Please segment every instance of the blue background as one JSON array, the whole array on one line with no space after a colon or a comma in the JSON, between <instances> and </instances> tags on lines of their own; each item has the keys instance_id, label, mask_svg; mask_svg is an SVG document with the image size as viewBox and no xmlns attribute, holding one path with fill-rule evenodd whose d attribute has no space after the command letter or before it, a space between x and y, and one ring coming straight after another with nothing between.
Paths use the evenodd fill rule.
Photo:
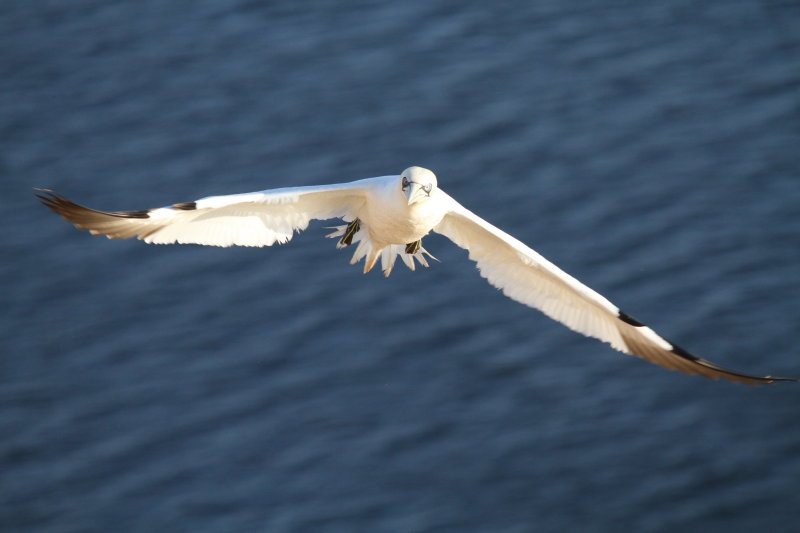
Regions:
<instances>
[{"instance_id":1,"label":"blue background","mask_svg":"<svg viewBox=\"0 0 800 533\"><path fill-rule=\"evenodd\" d=\"M98 1L0 3L0 200L2 207L0 415L0 523L3 531L280 532L797 531L800 514L800 386L750 387L672 373L583 338L488 287L461 250L437 235L424 243L442 261L423 271L362 275L316 224L286 246L258 250L147 246L137 241L106 241L75 230L35 203L30 187L43 186L100 209L139 209L215 195L286 186L328 183L395 173L414 163L434 169L443 188L469 208L514 235L669 338L717 364L752 373L798 376L800 367L800 8L797 3L755 0L642 2L416 2Z\"/></svg>"}]
</instances>

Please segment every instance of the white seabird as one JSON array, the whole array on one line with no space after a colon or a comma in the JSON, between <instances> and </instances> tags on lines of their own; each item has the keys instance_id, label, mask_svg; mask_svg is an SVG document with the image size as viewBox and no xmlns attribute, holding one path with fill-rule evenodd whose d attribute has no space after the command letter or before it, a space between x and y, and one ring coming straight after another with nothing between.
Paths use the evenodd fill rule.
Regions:
<instances>
[{"instance_id":1,"label":"white seabird","mask_svg":"<svg viewBox=\"0 0 800 533\"><path fill-rule=\"evenodd\" d=\"M416 261L428 267L426 256L432 257L421 245L421 240L432 231L442 234L467 251L484 278L511 299L537 309L575 331L604 341L619 351L638 356L668 369L750 384L800 380L767 376L756 376L725 369L690 353L657 334L650 328L622 311L604 297L561 270L528 246L469 211L438 187L435 173L413 165L398 175L370 178L342 184L285 188L233 195L215 196L148 210L108 212L91 210L43 188L38 196L46 206L80 229L111 238L137 238L153 244L190 243L205 245L262 247L289 241L295 232L303 231L312 219L342 218L348 225L338 226L328 237L339 238L338 247L356 245L351 264L364 259L364 273L369 272L380 258L384 274L388 277L398 256L413 271Z\"/></svg>"}]
</instances>

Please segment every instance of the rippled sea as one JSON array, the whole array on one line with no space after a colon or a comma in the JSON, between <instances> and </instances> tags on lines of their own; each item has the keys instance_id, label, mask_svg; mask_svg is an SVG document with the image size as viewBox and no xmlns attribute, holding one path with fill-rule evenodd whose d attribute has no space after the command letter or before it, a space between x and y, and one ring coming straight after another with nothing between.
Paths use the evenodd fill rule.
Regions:
<instances>
[{"instance_id":1,"label":"rippled sea","mask_svg":"<svg viewBox=\"0 0 800 533\"><path fill-rule=\"evenodd\" d=\"M800 5L789 1L397 2L117 1L0 3L0 204L3 210L0 339L0 530L11 532L318 532L795 532L800 522L800 386L750 387L669 372L577 335L486 285L461 249L434 235L424 244L442 262L413 273L399 267L389 279L348 265L350 251L337 251L319 222L282 248L238 249L146 245L137 241L108 241L75 230L37 204L30 188L48 187L100 210L139 209L215 195L287 186L329 183L399 172L414 163L436 171L441 187L475 212L511 233L664 335L715 363L758 374L800 376Z\"/></svg>"}]
</instances>

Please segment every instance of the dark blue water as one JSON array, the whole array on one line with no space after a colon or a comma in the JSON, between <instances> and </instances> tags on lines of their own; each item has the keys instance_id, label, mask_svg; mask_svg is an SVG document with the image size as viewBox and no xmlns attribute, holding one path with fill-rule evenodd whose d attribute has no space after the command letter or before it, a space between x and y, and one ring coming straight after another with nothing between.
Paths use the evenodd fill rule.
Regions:
<instances>
[{"instance_id":1,"label":"dark blue water","mask_svg":"<svg viewBox=\"0 0 800 533\"><path fill-rule=\"evenodd\" d=\"M507 299L480 279L463 251L438 236L425 244L442 262L414 274L399 267L389 280L348 265L349 252L337 252L318 223L285 247L253 250L147 246L137 241L107 241L75 230L35 203L30 187L47 186L98 209L139 209L224 193L340 181L398 172L412 163L432 168L446 191L679 343L719 364L754 373L800 376L800 10L795 2L472 2L337 3L225 1L117 2L73 1L0 3L0 155L2 342L0 365L0 527L1 531L262 532L797 531L800 514L800 386L749 387L676 374L615 352Z\"/></svg>"}]
</instances>

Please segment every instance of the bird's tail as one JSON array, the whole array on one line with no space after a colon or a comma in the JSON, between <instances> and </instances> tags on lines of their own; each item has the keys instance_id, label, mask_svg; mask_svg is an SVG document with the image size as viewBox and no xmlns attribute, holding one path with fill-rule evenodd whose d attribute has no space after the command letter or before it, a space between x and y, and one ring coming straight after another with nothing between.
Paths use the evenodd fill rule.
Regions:
<instances>
[{"instance_id":1,"label":"bird's tail","mask_svg":"<svg viewBox=\"0 0 800 533\"><path fill-rule=\"evenodd\" d=\"M432 259L439 261L421 246L412 254L405 253L405 245L392 244L384 246L378 246L373 243L365 230L361 227L352 237L352 244L356 245L355 251L349 263L354 264L365 258L364 273L369 272L380 258L384 276L389 277L398 256L410 270L415 271L415 260L425 267L429 266L426 255ZM348 225L327 228L335 231L325 236L329 238L340 238L345 235ZM339 241L336 248L342 248L348 245Z\"/></svg>"}]
</instances>

